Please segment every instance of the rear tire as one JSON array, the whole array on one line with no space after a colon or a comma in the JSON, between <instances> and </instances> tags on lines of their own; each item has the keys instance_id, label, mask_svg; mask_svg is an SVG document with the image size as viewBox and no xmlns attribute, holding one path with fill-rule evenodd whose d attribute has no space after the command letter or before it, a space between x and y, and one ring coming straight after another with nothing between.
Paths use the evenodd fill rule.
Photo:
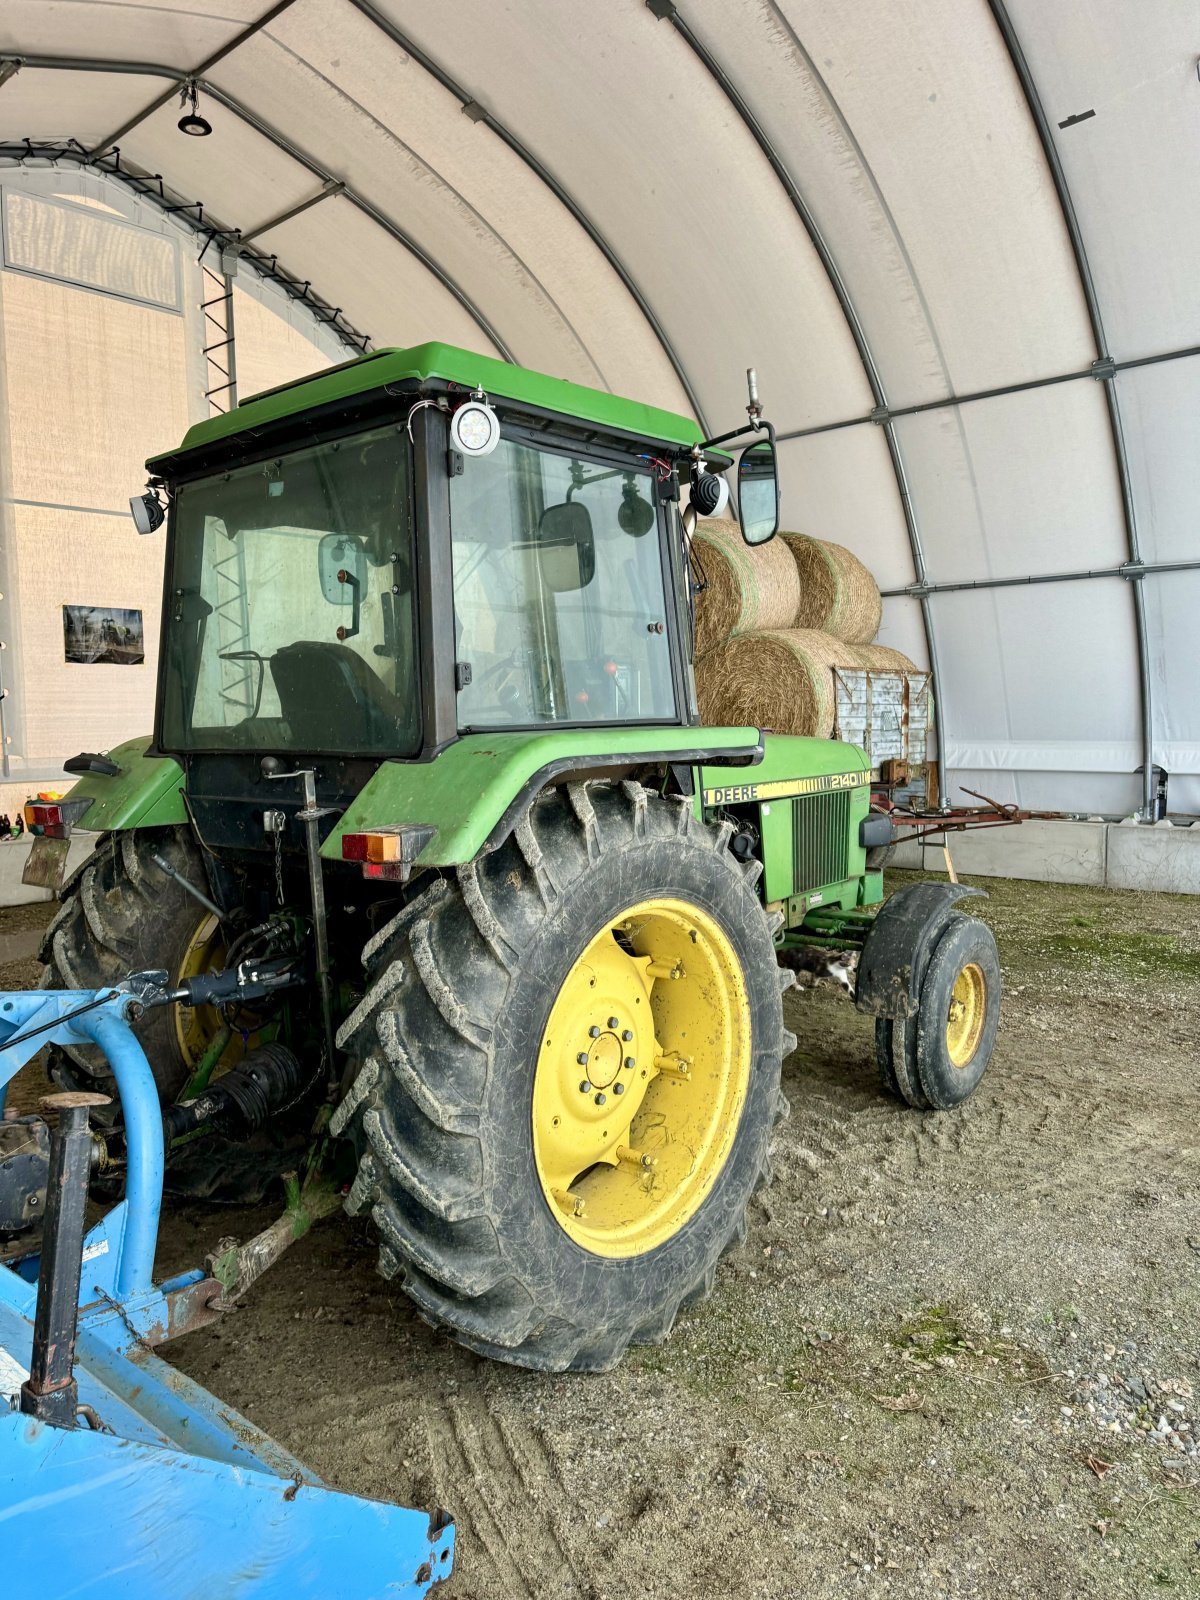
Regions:
<instances>
[{"instance_id":1,"label":"rear tire","mask_svg":"<svg viewBox=\"0 0 1200 1600\"><path fill-rule=\"evenodd\" d=\"M42 984L49 989L94 989L118 982L132 971L165 966L172 981L177 979L198 932L206 920L202 906L151 859L157 853L179 873L207 892L203 863L190 830L182 827L128 831L108 836L67 888L65 899L47 931L39 953L46 966ZM148 1057L163 1103L173 1102L196 1064L184 1056L176 1020L176 1006L148 1010L132 1027ZM110 1089L113 1076L102 1053L93 1047L63 1046L58 1057L71 1085Z\"/></svg>"},{"instance_id":2,"label":"rear tire","mask_svg":"<svg viewBox=\"0 0 1200 1600\"><path fill-rule=\"evenodd\" d=\"M767 1177L769 1131L786 1105L779 1091L781 1057L795 1046L784 1027L771 924L754 890L760 867L738 863L727 849L730 826L698 824L688 804L662 799L636 784L576 784L541 798L496 851L437 881L385 928L363 951L370 987L337 1041L356 1062L352 1084L332 1126L349 1134L359 1154L359 1171L347 1201L351 1213L369 1213L383 1237L379 1267L399 1277L423 1317L475 1351L537 1370L604 1370L632 1343L664 1339L681 1307L710 1290L719 1256L745 1238L749 1198ZM669 1052L668 1036L686 1013L696 1076L685 1085L714 1156L698 1192L688 1171L670 1166L673 1137L669 1113L662 1118L664 1166L678 1176L682 1196L677 1217L658 1194L658 1174L630 1179L623 1192L620 1162L588 1155L589 1139L616 1138L652 1040ZM652 957L638 953L645 930L657 916L670 938L683 938L679 985L650 973L648 1013L632 1014L633 1045L604 1019L587 1029L588 982L600 995L636 990L606 987L605 962L618 968ZM704 1122L709 1048L743 1064L727 1117ZM700 1026L720 975L709 949L729 952L727 996L736 1000L728 1028ZM564 1160L557 1142L577 1122L581 1169L572 1181L551 1176ZM645 1228L621 1212L625 1191L645 1210ZM638 1067L626 1071L619 1050L638 1049ZM588 1048L617 1050L612 1062L587 1057Z\"/></svg>"}]
</instances>

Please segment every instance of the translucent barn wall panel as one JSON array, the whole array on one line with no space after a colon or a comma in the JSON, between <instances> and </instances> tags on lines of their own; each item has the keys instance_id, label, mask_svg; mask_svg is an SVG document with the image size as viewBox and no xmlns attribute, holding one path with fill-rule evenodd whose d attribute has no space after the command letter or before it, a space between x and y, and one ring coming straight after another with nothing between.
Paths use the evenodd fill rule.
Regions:
<instances>
[{"instance_id":1,"label":"translucent barn wall panel","mask_svg":"<svg viewBox=\"0 0 1200 1600\"><path fill-rule=\"evenodd\" d=\"M83 506L127 515L128 496L145 481L144 459L179 442L187 426L184 320L181 316L70 286L6 271L2 278L10 440L7 493L19 500Z\"/></svg>"},{"instance_id":2,"label":"translucent barn wall panel","mask_svg":"<svg viewBox=\"0 0 1200 1600\"><path fill-rule=\"evenodd\" d=\"M26 68L7 80L0 92L0 141L14 142L29 138L34 140L75 138L87 148L107 135L131 116L131 109L147 102L166 86L163 80L134 75L96 74ZM29 47L12 43L8 6L0 3L0 52L21 54ZM74 52L74 43L61 34L49 53L61 54ZM39 6L43 13L54 9Z\"/></svg>"},{"instance_id":3,"label":"translucent barn wall panel","mask_svg":"<svg viewBox=\"0 0 1200 1600\"><path fill-rule=\"evenodd\" d=\"M57 770L65 759L81 750L105 750L128 738L150 733L153 726L165 542L162 537L139 537L128 513L100 516L71 511L18 505L14 507L11 581L20 623L19 652L25 766L32 772ZM63 604L138 609L142 612L146 659L139 665L69 663L64 659Z\"/></svg>"},{"instance_id":4,"label":"translucent barn wall panel","mask_svg":"<svg viewBox=\"0 0 1200 1600\"><path fill-rule=\"evenodd\" d=\"M249 233L320 190L320 181L219 104L206 100L200 109L213 126L213 134L202 139L181 135L176 126L181 112L176 98L167 105L121 139L121 149L137 166L162 175L171 188L186 199L198 201L220 224ZM312 276L318 288L318 274L306 265L301 277Z\"/></svg>"},{"instance_id":5,"label":"translucent barn wall panel","mask_svg":"<svg viewBox=\"0 0 1200 1600\"><path fill-rule=\"evenodd\" d=\"M869 392L842 314L814 251L771 170L730 104L681 38L642 6L541 5L536 8L535 38L492 0L463 0L454 6L404 7L401 22L418 44L479 96L566 184L628 266L696 380L702 403L715 429L732 427L745 412L745 367L755 365L775 423L783 430L868 411Z\"/></svg>"},{"instance_id":6,"label":"translucent barn wall panel","mask_svg":"<svg viewBox=\"0 0 1200 1600\"><path fill-rule=\"evenodd\" d=\"M1136 639L1125 579L1113 579L1010 589L966 591L934 596L931 602L941 665L942 725L951 801L960 801L958 772L1000 771L1013 775L1013 797L1026 804L1025 774L1041 774L1035 786L1041 807L1074 811L1088 808L1087 785L1074 786L1074 773L1129 778L1141 761Z\"/></svg>"},{"instance_id":7,"label":"translucent barn wall panel","mask_svg":"<svg viewBox=\"0 0 1200 1600\"><path fill-rule=\"evenodd\" d=\"M421 114L409 104L397 81L420 73L387 38L347 7L331 19L326 0L301 2L279 20L278 31L298 48L280 49L271 36L258 35L215 69L214 78L300 147L310 149L318 128L320 159L386 215L396 220L469 296L521 363L593 385L602 382L600 373L573 325L539 278L539 261L524 259L479 209L471 204L433 164L419 156L406 135L407 123ZM443 92L437 119L462 118L461 107ZM423 143L429 144L432 132L426 114ZM320 186L309 177L309 193Z\"/></svg>"},{"instance_id":8,"label":"translucent barn wall panel","mask_svg":"<svg viewBox=\"0 0 1200 1600\"><path fill-rule=\"evenodd\" d=\"M1031 575L1116 565L1127 559L1128 550L1104 396L1095 380L1084 380L897 419L896 432L910 475L930 580L944 582Z\"/></svg>"},{"instance_id":9,"label":"translucent barn wall panel","mask_svg":"<svg viewBox=\"0 0 1200 1600\"><path fill-rule=\"evenodd\" d=\"M1169 802L1172 810L1200 813L1200 602L1200 571L1148 575L1143 581L1153 643L1152 664L1155 686L1154 759L1169 773Z\"/></svg>"},{"instance_id":10,"label":"translucent barn wall panel","mask_svg":"<svg viewBox=\"0 0 1200 1600\"><path fill-rule=\"evenodd\" d=\"M144 458L179 441L189 422L189 324L185 316L8 269L0 274L0 363L4 369L0 490L4 525L3 635L8 755L15 775L46 776L58 771L65 756L150 730L152 722L163 552L162 538L139 539L128 516L128 496L145 481ZM73 666L64 660L62 605L100 605L143 610L147 661L143 667ZM111 279L129 265L130 229L115 224L108 235L114 259L95 263ZM79 207L80 221L100 253L106 248L96 207ZM162 234L146 234L147 250L160 251Z\"/></svg>"},{"instance_id":11,"label":"translucent barn wall panel","mask_svg":"<svg viewBox=\"0 0 1200 1600\"><path fill-rule=\"evenodd\" d=\"M1085 367L1095 354L1060 208L1020 89L984 0L924 0L864 7L860 0L693 0L685 9L688 20L730 73L806 198L845 280L894 405Z\"/></svg>"},{"instance_id":12,"label":"translucent barn wall panel","mask_svg":"<svg viewBox=\"0 0 1200 1600\"><path fill-rule=\"evenodd\" d=\"M488 355L500 355L454 296L408 251L390 239L375 223L341 198L334 197L262 235L254 242L259 249L278 254L280 262L293 271L312 268L313 285L325 298L342 307L347 318L379 347L389 345L406 346L437 338Z\"/></svg>"},{"instance_id":13,"label":"translucent barn wall panel","mask_svg":"<svg viewBox=\"0 0 1200 1600\"><path fill-rule=\"evenodd\" d=\"M782 442L778 447L781 499L781 527L841 544L852 550L867 566L881 588L901 587L913 581L912 557L895 478L882 430L869 424Z\"/></svg>"},{"instance_id":14,"label":"translucent barn wall panel","mask_svg":"<svg viewBox=\"0 0 1200 1600\"><path fill-rule=\"evenodd\" d=\"M348 351L329 348L333 342L326 331L324 340L318 343L317 326L311 315L244 273L234 283L235 357L239 400L243 401L264 390L305 377L347 357Z\"/></svg>"},{"instance_id":15,"label":"translucent barn wall panel","mask_svg":"<svg viewBox=\"0 0 1200 1600\"><path fill-rule=\"evenodd\" d=\"M1044 0L1007 0L1009 10L1043 101L1080 223L1105 322L1111 355L1119 358L1163 351L1200 340L1200 298L1196 292L1196 263L1200 258L1200 210L1193 201L1200 190L1196 12L1185 0L1138 0L1137 5L1047 5Z\"/></svg>"},{"instance_id":16,"label":"translucent barn wall panel","mask_svg":"<svg viewBox=\"0 0 1200 1600\"><path fill-rule=\"evenodd\" d=\"M43 0L5 0L0 7L0 50L31 54L65 53L109 59L161 59L182 67L200 61L221 48L262 13L261 0L221 0L219 8L202 9L191 0L154 0L153 5L97 5L94 0L58 0L51 6ZM125 120L137 106L154 98L153 85L143 80L143 94L118 121Z\"/></svg>"},{"instance_id":17,"label":"translucent barn wall panel","mask_svg":"<svg viewBox=\"0 0 1200 1600\"><path fill-rule=\"evenodd\" d=\"M1200 358L1190 358L1122 372L1116 379L1122 414L1143 559L1153 561L1200 559Z\"/></svg>"},{"instance_id":18,"label":"translucent barn wall panel","mask_svg":"<svg viewBox=\"0 0 1200 1600\"><path fill-rule=\"evenodd\" d=\"M952 780L952 804L968 806L980 804L968 790L1003 805L1014 804L1031 811L1066 811L1077 816L1119 819L1134 815L1141 803L1141 780L1138 776L1085 772L1014 772L986 767L975 771L955 768ZM1064 802L1063 795L1071 795L1070 805ZM954 839L952 834L949 845L954 854Z\"/></svg>"},{"instance_id":19,"label":"translucent barn wall panel","mask_svg":"<svg viewBox=\"0 0 1200 1600\"><path fill-rule=\"evenodd\" d=\"M474 228L467 238L463 270L470 283L484 265L473 232L486 227L503 240L519 270L535 275L547 300L579 347L564 346L550 316L521 354L533 365L679 411L689 409L685 392L640 308L595 243L537 174L487 126L466 116L458 99L360 13L346 6L308 3L291 8L269 31L282 47L305 57L315 71L333 79L376 123L402 141L417 174L432 173ZM412 7L402 3L378 7L402 30L409 25ZM466 85L492 107L494 83Z\"/></svg>"}]
</instances>

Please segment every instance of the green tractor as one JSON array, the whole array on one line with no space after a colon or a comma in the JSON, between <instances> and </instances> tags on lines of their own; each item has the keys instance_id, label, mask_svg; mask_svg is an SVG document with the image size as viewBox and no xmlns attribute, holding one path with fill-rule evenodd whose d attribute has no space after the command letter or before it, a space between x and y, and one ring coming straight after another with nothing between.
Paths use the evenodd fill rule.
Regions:
<instances>
[{"instance_id":1,"label":"green tractor","mask_svg":"<svg viewBox=\"0 0 1200 1600\"><path fill-rule=\"evenodd\" d=\"M256 397L191 429L179 449L151 460L149 492L130 503L140 532L166 524L166 564L155 734L66 764L80 781L42 820L50 852L73 824L103 837L69 883L43 949L49 987L98 988L153 967L187 1003L147 1009L138 1028L162 1096L169 1180L178 1192L243 1199L285 1170L320 1163L354 1213L373 1221L384 1275L397 1277L424 1317L476 1351L541 1370L605 1370L633 1343L665 1338L679 1310L710 1290L720 1256L746 1236L748 1201L769 1175L772 1127L786 1111L779 1074L796 1039L783 1027L781 951L811 946L860 951L856 1004L874 1017L883 1082L914 1107L961 1102L987 1067L998 1020L1000 975L990 931L956 908L957 885L917 885L888 900L867 855L888 842L891 824L871 810L867 757L846 744L700 725L693 686L691 531L729 502L730 441L743 439L736 493L746 542L772 538L778 521L774 436L751 387L748 424L710 441L688 419L439 344L379 352ZM71 1088L111 1087L103 1059L84 1046L56 1051L52 1074ZM105 1136L119 1155L119 1118Z\"/></svg>"}]
</instances>

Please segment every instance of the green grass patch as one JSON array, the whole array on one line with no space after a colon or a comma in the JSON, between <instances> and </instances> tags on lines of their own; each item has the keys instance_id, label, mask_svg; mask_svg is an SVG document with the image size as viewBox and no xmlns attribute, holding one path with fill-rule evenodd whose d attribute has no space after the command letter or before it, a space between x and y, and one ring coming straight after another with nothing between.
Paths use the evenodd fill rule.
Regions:
<instances>
[{"instance_id":1,"label":"green grass patch","mask_svg":"<svg viewBox=\"0 0 1200 1600\"><path fill-rule=\"evenodd\" d=\"M1200 950L1186 947L1173 935L1147 932L1105 933L1084 931L1085 918L1073 917L1072 922L1080 930L1050 934L1048 942L1053 952L1075 964L1081 959L1095 960L1135 976L1168 975L1200 982Z\"/></svg>"}]
</instances>

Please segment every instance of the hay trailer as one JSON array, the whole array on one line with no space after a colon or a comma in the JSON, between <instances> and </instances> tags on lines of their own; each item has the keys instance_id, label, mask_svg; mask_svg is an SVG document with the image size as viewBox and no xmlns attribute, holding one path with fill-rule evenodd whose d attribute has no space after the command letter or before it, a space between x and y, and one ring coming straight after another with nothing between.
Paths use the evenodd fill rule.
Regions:
<instances>
[{"instance_id":1,"label":"hay trailer","mask_svg":"<svg viewBox=\"0 0 1200 1600\"><path fill-rule=\"evenodd\" d=\"M110 992L143 968L164 968L163 997L129 1023L153 1071L170 1193L258 1199L284 1171L333 1184L377 1232L380 1264L428 1320L478 1352L541 1370L605 1370L634 1342L665 1338L680 1307L708 1292L721 1255L745 1236L748 1200L768 1175L771 1128L784 1111L781 947L808 944L861 950L857 1005L874 1016L883 1080L914 1106L948 1106L970 1094L987 1064L998 1020L1000 976L990 932L956 906L957 886L916 886L888 901L865 853L887 841L888 821L870 814L867 757L849 744L699 724L694 691L692 535L731 504L728 445L738 440L737 507L746 544L769 541L779 523L774 437L752 386L746 425L709 440L688 419L439 344L379 352L252 399L193 428L131 504L143 532L166 524L166 565L155 733L67 764L80 779L66 800L33 808L38 873L60 871L72 825L101 835L91 860L66 884L44 947L47 989ZM51 1074L64 1091L113 1097L88 1113L103 1186L130 1172L130 1106L97 1044L68 1032L51 1044Z\"/></svg>"}]
</instances>

